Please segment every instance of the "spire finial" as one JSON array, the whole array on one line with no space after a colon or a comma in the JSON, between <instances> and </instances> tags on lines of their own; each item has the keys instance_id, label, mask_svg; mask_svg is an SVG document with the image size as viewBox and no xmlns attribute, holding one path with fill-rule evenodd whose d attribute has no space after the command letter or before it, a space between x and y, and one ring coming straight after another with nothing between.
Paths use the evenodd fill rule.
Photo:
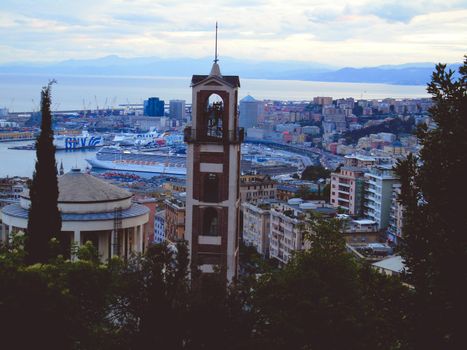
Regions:
<instances>
[{"instance_id":1,"label":"spire finial","mask_svg":"<svg viewBox=\"0 0 467 350\"><path fill-rule=\"evenodd\" d=\"M217 48L218 34L218 23L216 20L215 40L215 56L214 63L217 63L218 61L218 52Z\"/></svg>"}]
</instances>

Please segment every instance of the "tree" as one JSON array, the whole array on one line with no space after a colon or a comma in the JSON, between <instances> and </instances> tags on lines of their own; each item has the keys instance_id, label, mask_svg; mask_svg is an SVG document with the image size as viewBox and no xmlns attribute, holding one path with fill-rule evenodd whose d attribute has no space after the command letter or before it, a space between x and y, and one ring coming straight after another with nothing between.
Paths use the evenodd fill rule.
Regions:
<instances>
[{"instance_id":1,"label":"tree","mask_svg":"<svg viewBox=\"0 0 467 350\"><path fill-rule=\"evenodd\" d=\"M461 321L467 312L467 275L464 270L467 259L467 237L465 233L467 222L464 203L467 195L467 187L462 185L467 176L467 55L463 64L459 69L460 77L455 81L453 70L447 70L444 64L437 65L427 90L432 96L434 105L429 111L437 128L429 129L425 126L419 129L417 136L422 147L418 157L411 156L398 164L396 170L401 179L401 195L399 199L405 208L404 219L404 244L402 248L402 254L405 260L409 281L415 288L414 323L417 327L413 337L416 349L438 348L453 349L465 346L465 322Z\"/></svg>"},{"instance_id":2,"label":"tree","mask_svg":"<svg viewBox=\"0 0 467 350\"><path fill-rule=\"evenodd\" d=\"M405 308L408 291L397 278L380 275L374 270L358 261L346 251L345 241L339 231L342 223L336 219L326 220L313 218L303 233L310 239L311 250L297 252L283 269L262 275L253 290L253 314L257 316L251 343L255 349L314 349L406 349L406 335L405 330L409 330Z\"/></svg>"},{"instance_id":3,"label":"tree","mask_svg":"<svg viewBox=\"0 0 467 350\"><path fill-rule=\"evenodd\" d=\"M307 166L302 173L301 178L301 179L306 180L314 181L318 180L322 178L326 178L330 177L330 173L332 172L326 169L321 165L317 165L315 166Z\"/></svg>"},{"instance_id":4,"label":"tree","mask_svg":"<svg viewBox=\"0 0 467 350\"><path fill-rule=\"evenodd\" d=\"M55 148L53 142L52 118L50 109L51 99L51 87L54 81L51 81L41 92L41 131L36 141L36 162L32 182L29 188L29 194L31 202L29 213L26 244L27 258L27 262L31 264L39 262L44 263L57 254L53 250L50 245L52 238L58 239L61 231L61 217L57 205L58 197L59 193L58 189L57 170L55 158Z\"/></svg>"}]
</instances>

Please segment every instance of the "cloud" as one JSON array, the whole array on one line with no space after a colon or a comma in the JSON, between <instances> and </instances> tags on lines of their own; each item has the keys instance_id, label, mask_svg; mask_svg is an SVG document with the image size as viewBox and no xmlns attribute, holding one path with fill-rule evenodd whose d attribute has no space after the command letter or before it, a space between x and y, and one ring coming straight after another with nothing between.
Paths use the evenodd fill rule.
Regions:
<instances>
[{"instance_id":1,"label":"cloud","mask_svg":"<svg viewBox=\"0 0 467 350\"><path fill-rule=\"evenodd\" d=\"M466 50L467 32L465 21L467 17L467 0L443 1L439 0L385 1L363 0L325 2L321 0L205 0L201 1L107 0L55 1L50 0L32 1L3 0L0 12L1 62L20 60L58 61L73 58L92 58L113 54L129 57L146 56L204 58L212 53L214 22L219 21L219 47L221 56L228 56L260 60L291 60L315 61L344 66L354 66L421 61L460 61Z\"/></svg>"}]
</instances>

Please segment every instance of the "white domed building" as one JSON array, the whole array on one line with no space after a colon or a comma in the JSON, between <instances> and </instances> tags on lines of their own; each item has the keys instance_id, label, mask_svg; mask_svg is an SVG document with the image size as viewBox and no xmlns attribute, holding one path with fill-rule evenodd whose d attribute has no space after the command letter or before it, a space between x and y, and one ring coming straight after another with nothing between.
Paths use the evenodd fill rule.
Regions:
<instances>
[{"instance_id":1,"label":"white domed building","mask_svg":"<svg viewBox=\"0 0 467 350\"><path fill-rule=\"evenodd\" d=\"M74 242L80 245L87 241L91 241L98 249L100 257L104 261L114 256L128 257L132 252L137 253L143 252L145 239L143 226L149 221L149 209L145 206L132 202L132 193L90 175L82 172L78 169L74 169L58 178L59 195L58 205L62 218L62 230L60 240L67 244ZM27 229L28 219L28 209L30 205L29 191L25 190L21 195L19 204L12 204L1 208L2 224L2 240L10 233Z\"/></svg>"}]
</instances>

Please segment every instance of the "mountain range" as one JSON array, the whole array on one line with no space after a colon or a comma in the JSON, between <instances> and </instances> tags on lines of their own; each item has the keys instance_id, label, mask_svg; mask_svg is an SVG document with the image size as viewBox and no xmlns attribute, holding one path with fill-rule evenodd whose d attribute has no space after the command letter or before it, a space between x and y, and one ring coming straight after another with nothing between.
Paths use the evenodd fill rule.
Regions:
<instances>
[{"instance_id":1,"label":"mountain range","mask_svg":"<svg viewBox=\"0 0 467 350\"><path fill-rule=\"evenodd\" d=\"M373 67L357 68L348 67L340 68L314 62L290 61L254 61L225 57L220 61L222 73L227 75L234 74L243 78L335 82L370 83L380 83L402 85L424 85L429 82L436 63L425 62L421 63L409 63L398 65L385 65ZM133 58L125 58L112 55L96 59L76 59L53 63L36 63L24 62L0 64L0 74L22 74L73 75L101 75L184 77L197 73L209 73L211 58L177 58L173 59L153 57ZM460 64L449 64L450 69L457 70Z\"/></svg>"}]
</instances>

